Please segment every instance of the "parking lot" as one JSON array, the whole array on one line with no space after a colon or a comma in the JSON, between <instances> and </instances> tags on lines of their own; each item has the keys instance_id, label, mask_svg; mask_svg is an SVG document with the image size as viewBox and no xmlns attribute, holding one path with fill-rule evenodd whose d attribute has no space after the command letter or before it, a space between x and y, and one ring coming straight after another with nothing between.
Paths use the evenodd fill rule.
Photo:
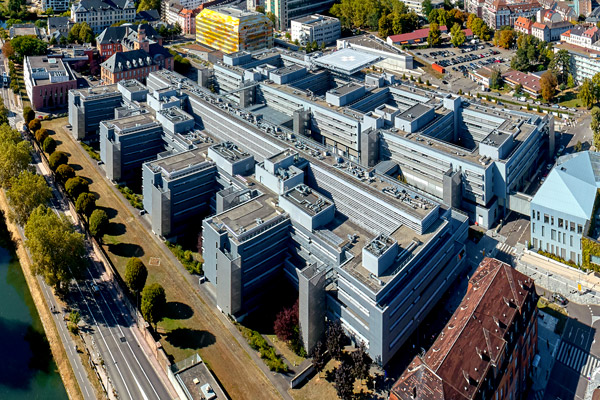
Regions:
<instances>
[{"instance_id":1,"label":"parking lot","mask_svg":"<svg viewBox=\"0 0 600 400\"><path fill-rule=\"evenodd\" d=\"M415 55L429 64L435 63L445 68L447 74L468 76L468 71L477 69L484 66L491 66L493 63L499 65L504 64L506 68L510 63L510 52L495 48L487 43L464 45L459 48L433 49L426 49L415 51Z\"/></svg>"}]
</instances>

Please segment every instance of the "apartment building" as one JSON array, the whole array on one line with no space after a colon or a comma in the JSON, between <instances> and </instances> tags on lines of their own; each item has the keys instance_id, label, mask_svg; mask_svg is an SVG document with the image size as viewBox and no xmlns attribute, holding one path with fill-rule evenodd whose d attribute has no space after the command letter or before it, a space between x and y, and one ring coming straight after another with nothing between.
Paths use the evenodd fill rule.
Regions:
<instances>
[{"instance_id":1,"label":"apartment building","mask_svg":"<svg viewBox=\"0 0 600 400\"><path fill-rule=\"evenodd\" d=\"M312 15L296 19L291 21L291 37L293 41L297 41L302 45L315 42L318 44L329 44L335 42L341 35L341 26L340 21L336 18L319 15Z\"/></svg>"},{"instance_id":2,"label":"apartment building","mask_svg":"<svg viewBox=\"0 0 600 400\"><path fill-rule=\"evenodd\" d=\"M86 22L91 28L96 35L113 24L121 21L134 22L136 18L136 7L134 1L130 0L81 0L71 4L71 18L74 23Z\"/></svg>"},{"instance_id":3,"label":"apartment building","mask_svg":"<svg viewBox=\"0 0 600 400\"><path fill-rule=\"evenodd\" d=\"M535 37L542 41L549 42L554 42L560 40L562 34L569 30L573 27L572 23L568 21L560 21L558 22L550 22L540 23L536 22L532 24L531 30L531 34Z\"/></svg>"},{"instance_id":4,"label":"apartment building","mask_svg":"<svg viewBox=\"0 0 600 400\"><path fill-rule=\"evenodd\" d=\"M69 1L67 0L41 0L41 7L43 12L47 11L50 7L55 12L56 12L60 13L68 10L69 8Z\"/></svg>"},{"instance_id":5,"label":"apartment building","mask_svg":"<svg viewBox=\"0 0 600 400\"><path fill-rule=\"evenodd\" d=\"M534 23L531 19L524 17L519 17L515 20L514 27L514 31L526 34L531 34L532 32L532 26Z\"/></svg>"},{"instance_id":6,"label":"apartment building","mask_svg":"<svg viewBox=\"0 0 600 400\"><path fill-rule=\"evenodd\" d=\"M165 18L168 24L178 24L182 29L182 34L195 34L195 18L199 11L197 11L183 7L182 5L177 2L169 2L167 7L165 9L166 14Z\"/></svg>"},{"instance_id":7,"label":"apartment building","mask_svg":"<svg viewBox=\"0 0 600 400\"><path fill-rule=\"evenodd\" d=\"M26 56L24 60L23 69L23 77L25 84L25 88L33 109L38 110L62 108L66 108L68 104L68 96L69 90L77 88L77 80L69 65L60 59L43 56Z\"/></svg>"},{"instance_id":8,"label":"apartment building","mask_svg":"<svg viewBox=\"0 0 600 400\"><path fill-rule=\"evenodd\" d=\"M495 259L485 258L470 279L466 293L459 307L429 350L423 356L416 356L392 388L388 400L434 399L520 399L527 392L528 380L533 369L533 360L537 352L538 336L537 323L538 313L536 305L538 298L533 280L510 266Z\"/></svg>"},{"instance_id":9,"label":"apartment building","mask_svg":"<svg viewBox=\"0 0 600 400\"><path fill-rule=\"evenodd\" d=\"M284 31L288 29L292 20L315 14L321 14L327 12L332 7L335 2L334 0L265 0L264 2L265 12L270 12L274 14L276 18L275 29Z\"/></svg>"},{"instance_id":10,"label":"apartment building","mask_svg":"<svg viewBox=\"0 0 600 400\"><path fill-rule=\"evenodd\" d=\"M487 2L486 2L482 12L484 20L489 27L495 30L505 26L513 27L516 20L520 17L531 19L535 18L537 12L543 8L538 2L534 0L526 2L509 2L502 0L496 0L488 4Z\"/></svg>"},{"instance_id":11,"label":"apartment building","mask_svg":"<svg viewBox=\"0 0 600 400\"><path fill-rule=\"evenodd\" d=\"M273 46L273 29L271 21L264 15L260 13L248 11L244 11L238 8L230 7L220 7L212 9L205 8L196 16L196 41L228 54L241 51L255 51Z\"/></svg>"},{"instance_id":12,"label":"apartment building","mask_svg":"<svg viewBox=\"0 0 600 400\"><path fill-rule=\"evenodd\" d=\"M115 109L122 106L123 102L122 95L116 84L112 85L106 85L68 91L69 124L72 126L72 135L77 141L96 136L98 134L100 121L114 119Z\"/></svg>"},{"instance_id":13,"label":"apartment building","mask_svg":"<svg viewBox=\"0 0 600 400\"><path fill-rule=\"evenodd\" d=\"M571 56L570 61L570 71L575 81L580 84L586 79L591 79L596 73L600 72L600 45L598 41L600 38L600 30L594 25L575 25L560 36L561 43L555 45L555 49L563 49L568 51Z\"/></svg>"}]
</instances>

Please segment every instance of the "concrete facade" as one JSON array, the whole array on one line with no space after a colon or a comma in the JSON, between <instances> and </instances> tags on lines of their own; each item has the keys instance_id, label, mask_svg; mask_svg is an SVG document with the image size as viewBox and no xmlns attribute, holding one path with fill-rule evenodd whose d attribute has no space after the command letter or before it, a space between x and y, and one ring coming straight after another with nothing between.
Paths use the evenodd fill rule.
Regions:
<instances>
[{"instance_id":1,"label":"concrete facade","mask_svg":"<svg viewBox=\"0 0 600 400\"><path fill-rule=\"evenodd\" d=\"M50 58L46 56L27 56L24 61L23 70L23 77L27 94L31 102L31 106L35 110L66 108L68 104L68 94L70 90L77 88L77 81L69 65L60 59Z\"/></svg>"},{"instance_id":2,"label":"concrete facade","mask_svg":"<svg viewBox=\"0 0 600 400\"><path fill-rule=\"evenodd\" d=\"M72 127L72 133L75 139L82 140L89 136L95 136L99 131L99 125L101 121L114 118L115 109L121 106L123 102L122 94L118 89L116 84L76 90L71 90L68 95L69 123Z\"/></svg>"}]
</instances>

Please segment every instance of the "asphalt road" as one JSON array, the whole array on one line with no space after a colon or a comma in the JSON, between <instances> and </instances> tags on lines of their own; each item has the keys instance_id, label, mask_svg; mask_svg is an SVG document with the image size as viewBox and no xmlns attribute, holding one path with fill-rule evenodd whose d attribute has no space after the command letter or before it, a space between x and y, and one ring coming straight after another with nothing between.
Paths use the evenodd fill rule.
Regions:
<instances>
[{"instance_id":1,"label":"asphalt road","mask_svg":"<svg viewBox=\"0 0 600 400\"><path fill-rule=\"evenodd\" d=\"M166 385L160 378L139 343L135 333L135 322L126 303L122 297L114 281L103 280L104 270L103 264L95 260L95 255L91 246L87 244L88 257L90 261L90 267L86 273L86 279L72 285L72 300L76 302L83 321L89 326L89 333L93 340L94 347L91 351L98 353L103 360L112 385L108 390L114 390L119 399L141 399L145 400L156 399L167 399L171 398ZM54 194L53 207L57 213L62 213L66 209L65 202L60 193L53 185L48 171L37 163L38 169L46 178L51 185ZM93 293L92 286L94 282L99 288L99 292Z\"/></svg>"}]
</instances>

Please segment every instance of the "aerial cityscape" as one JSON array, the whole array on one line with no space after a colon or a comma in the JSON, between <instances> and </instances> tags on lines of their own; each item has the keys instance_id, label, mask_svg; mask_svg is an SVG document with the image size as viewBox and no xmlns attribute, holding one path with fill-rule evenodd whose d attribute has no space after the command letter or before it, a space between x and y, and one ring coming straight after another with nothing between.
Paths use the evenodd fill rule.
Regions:
<instances>
[{"instance_id":1,"label":"aerial cityscape","mask_svg":"<svg viewBox=\"0 0 600 400\"><path fill-rule=\"evenodd\" d=\"M0 399L128 399L443 400L600 400L600 237L600 3L591 0L2 0L0 4L0 332Z\"/></svg>"}]
</instances>

